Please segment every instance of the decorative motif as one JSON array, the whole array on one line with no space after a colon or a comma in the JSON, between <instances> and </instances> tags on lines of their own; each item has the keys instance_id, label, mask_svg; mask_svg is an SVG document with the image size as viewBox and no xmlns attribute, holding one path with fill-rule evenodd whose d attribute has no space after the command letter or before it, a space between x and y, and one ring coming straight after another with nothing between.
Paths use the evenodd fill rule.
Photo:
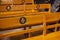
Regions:
<instances>
[{"instance_id":1,"label":"decorative motif","mask_svg":"<svg viewBox=\"0 0 60 40\"><path fill-rule=\"evenodd\" d=\"M9 4L6 8L7 11L10 11L11 10L11 6Z\"/></svg>"},{"instance_id":2,"label":"decorative motif","mask_svg":"<svg viewBox=\"0 0 60 40\"><path fill-rule=\"evenodd\" d=\"M21 17L19 21L21 24L25 24L26 22L26 18L25 17Z\"/></svg>"}]
</instances>

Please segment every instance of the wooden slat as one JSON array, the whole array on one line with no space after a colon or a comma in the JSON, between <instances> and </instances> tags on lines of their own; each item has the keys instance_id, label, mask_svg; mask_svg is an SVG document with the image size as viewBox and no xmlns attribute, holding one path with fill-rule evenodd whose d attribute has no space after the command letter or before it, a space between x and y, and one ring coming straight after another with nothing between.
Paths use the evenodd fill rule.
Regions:
<instances>
[{"instance_id":1,"label":"wooden slat","mask_svg":"<svg viewBox=\"0 0 60 40\"><path fill-rule=\"evenodd\" d=\"M22 4L23 2L23 0L17 0L19 1L15 0L1 0L1 3L2 5L7 4Z\"/></svg>"},{"instance_id":2,"label":"wooden slat","mask_svg":"<svg viewBox=\"0 0 60 40\"><path fill-rule=\"evenodd\" d=\"M10 17L5 17L7 18L4 17L0 18L0 24L1 22L0 26L2 26L0 28L4 29L9 28L22 27L28 25L30 26L33 25L37 24L42 23L43 18L42 17L44 16L40 15L32 15L34 16L30 15L28 16L18 16L12 17L14 16ZM26 23L25 24L21 24L19 21L21 17L25 17L26 19ZM33 20L33 18L34 18L34 19Z\"/></svg>"},{"instance_id":3,"label":"wooden slat","mask_svg":"<svg viewBox=\"0 0 60 40\"><path fill-rule=\"evenodd\" d=\"M35 1L31 0L25 0L25 3L33 3Z\"/></svg>"},{"instance_id":4,"label":"wooden slat","mask_svg":"<svg viewBox=\"0 0 60 40\"><path fill-rule=\"evenodd\" d=\"M4 5L0 6L0 13L1 11L5 12L3 11L8 11L7 8L8 6L11 7L9 11L24 11L24 6L22 5Z\"/></svg>"}]
</instances>

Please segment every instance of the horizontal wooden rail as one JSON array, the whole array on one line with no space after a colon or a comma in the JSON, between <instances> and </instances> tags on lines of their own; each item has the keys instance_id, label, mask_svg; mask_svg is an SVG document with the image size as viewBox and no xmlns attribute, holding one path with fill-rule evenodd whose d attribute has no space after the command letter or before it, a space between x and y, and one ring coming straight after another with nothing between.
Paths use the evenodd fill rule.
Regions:
<instances>
[{"instance_id":1,"label":"horizontal wooden rail","mask_svg":"<svg viewBox=\"0 0 60 40\"><path fill-rule=\"evenodd\" d=\"M43 30L44 27L40 27L36 28L33 28L25 30L19 30L14 32L10 31L12 32L8 32L6 33L0 34L0 38L9 37L19 35L26 33L28 33L36 31ZM54 24L54 25L49 25L48 24L47 29L54 28L56 27L54 26L57 25L58 28L60 25L60 24Z\"/></svg>"}]
</instances>

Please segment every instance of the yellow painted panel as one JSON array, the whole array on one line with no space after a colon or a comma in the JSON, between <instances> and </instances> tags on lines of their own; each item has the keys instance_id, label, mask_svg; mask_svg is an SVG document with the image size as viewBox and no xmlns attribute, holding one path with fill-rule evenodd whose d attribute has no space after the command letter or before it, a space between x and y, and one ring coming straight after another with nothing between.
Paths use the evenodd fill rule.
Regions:
<instances>
[{"instance_id":1,"label":"yellow painted panel","mask_svg":"<svg viewBox=\"0 0 60 40\"><path fill-rule=\"evenodd\" d=\"M0 23L0 28L4 28L2 29L7 28L12 28L17 27L21 26L19 27L26 25L33 25L41 23L43 23L43 18L44 20L43 16L45 16L41 14L42 15L33 15L21 16L22 15L18 16L16 15L17 16L12 16L14 15L4 18L6 17L0 17L0 21L1 25ZM44 15L46 16L46 22L50 22L57 21L60 19L59 15L60 16L59 14L46 14L48 15ZM25 24L20 24L19 20L20 20L21 17L25 17L27 21L26 22Z\"/></svg>"},{"instance_id":2,"label":"yellow painted panel","mask_svg":"<svg viewBox=\"0 0 60 40\"><path fill-rule=\"evenodd\" d=\"M55 14L51 13L53 14L47 14L46 16L46 20L49 21L58 21L60 18L59 19L60 14L56 13Z\"/></svg>"},{"instance_id":3,"label":"yellow painted panel","mask_svg":"<svg viewBox=\"0 0 60 40\"><path fill-rule=\"evenodd\" d=\"M21 26L19 27L21 27L25 25L32 25L40 23L42 23L43 20L42 15L34 15L32 16L22 16L24 17L26 18L26 23L25 24L21 24L19 21L21 17L21 16L19 17L17 17L5 18L4 17L0 19L0 24L1 22L0 27L1 28L3 29L8 28L13 28Z\"/></svg>"}]
</instances>

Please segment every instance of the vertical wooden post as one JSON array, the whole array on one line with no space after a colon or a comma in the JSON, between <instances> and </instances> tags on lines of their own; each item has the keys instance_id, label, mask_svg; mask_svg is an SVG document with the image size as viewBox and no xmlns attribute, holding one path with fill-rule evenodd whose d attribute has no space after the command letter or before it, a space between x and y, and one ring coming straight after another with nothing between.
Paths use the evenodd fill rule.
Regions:
<instances>
[{"instance_id":1,"label":"vertical wooden post","mask_svg":"<svg viewBox=\"0 0 60 40\"><path fill-rule=\"evenodd\" d=\"M44 13L43 18L43 34L45 37L46 33L46 15Z\"/></svg>"},{"instance_id":2,"label":"vertical wooden post","mask_svg":"<svg viewBox=\"0 0 60 40\"><path fill-rule=\"evenodd\" d=\"M57 30L57 26L58 22L57 20L55 27L55 33Z\"/></svg>"},{"instance_id":3,"label":"vertical wooden post","mask_svg":"<svg viewBox=\"0 0 60 40\"><path fill-rule=\"evenodd\" d=\"M24 15L26 15L26 4L25 0L23 0L24 2Z\"/></svg>"},{"instance_id":4,"label":"vertical wooden post","mask_svg":"<svg viewBox=\"0 0 60 40\"><path fill-rule=\"evenodd\" d=\"M28 35L29 39L31 37L31 33L29 31ZM31 26L28 28L31 29Z\"/></svg>"},{"instance_id":5,"label":"vertical wooden post","mask_svg":"<svg viewBox=\"0 0 60 40\"><path fill-rule=\"evenodd\" d=\"M30 38L31 36L30 32L25 34L24 33L25 37L26 37ZM26 27L24 27L24 30L26 30ZM31 27L28 28L31 29Z\"/></svg>"},{"instance_id":6,"label":"vertical wooden post","mask_svg":"<svg viewBox=\"0 0 60 40\"><path fill-rule=\"evenodd\" d=\"M33 6L32 12L36 11L34 9L34 0L33 1L32 7Z\"/></svg>"},{"instance_id":7,"label":"vertical wooden post","mask_svg":"<svg viewBox=\"0 0 60 40\"><path fill-rule=\"evenodd\" d=\"M55 26L55 33L57 30L57 26Z\"/></svg>"},{"instance_id":8,"label":"vertical wooden post","mask_svg":"<svg viewBox=\"0 0 60 40\"><path fill-rule=\"evenodd\" d=\"M26 27L24 27L24 30L26 30ZM26 33L24 35L26 38Z\"/></svg>"}]
</instances>

